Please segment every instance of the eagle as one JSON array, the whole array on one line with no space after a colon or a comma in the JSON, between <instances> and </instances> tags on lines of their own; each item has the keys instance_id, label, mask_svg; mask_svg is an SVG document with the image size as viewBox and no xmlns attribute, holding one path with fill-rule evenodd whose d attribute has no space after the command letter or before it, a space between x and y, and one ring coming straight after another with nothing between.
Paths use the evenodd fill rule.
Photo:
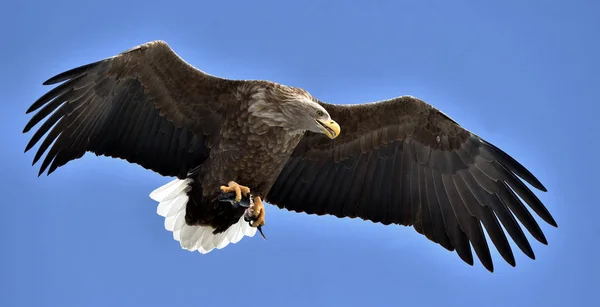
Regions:
<instances>
[{"instance_id":1,"label":"eagle","mask_svg":"<svg viewBox=\"0 0 600 307\"><path fill-rule=\"evenodd\" d=\"M113 56L63 72L45 81L44 85L59 84L44 94L27 109L26 114L38 110L24 127L23 134L41 123L25 148L25 153L43 139L33 159L33 166L45 155L37 175L48 174L89 152L96 155L122 159L164 176L175 178L150 193L150 198L158 202L157 213L164 218L164 226L183 249L205 253L239 242L245 236L253 237L265 224L265 202L282 209L310 214L354 218L381 224L411 226L419 233L449 251L455 251L464 262L472 266L474 262L472 250L485 268L493 273L494 265L483 229L504 260L513 267L517 265L506 232L525 255L535 260L534 252L519 223L538 241L547 246L547 239L530 210L551 226L557 227L557 223L544 205L525 183L542 192L548 191L533 174L504 151L463 127L440 110L414 96L400 96L386 100L361 104L330 104L317 99L304 89L264 80L232 80L211 75L185 62L166 42L158 40L143 44Z\"/></svg>"}]
</instances>

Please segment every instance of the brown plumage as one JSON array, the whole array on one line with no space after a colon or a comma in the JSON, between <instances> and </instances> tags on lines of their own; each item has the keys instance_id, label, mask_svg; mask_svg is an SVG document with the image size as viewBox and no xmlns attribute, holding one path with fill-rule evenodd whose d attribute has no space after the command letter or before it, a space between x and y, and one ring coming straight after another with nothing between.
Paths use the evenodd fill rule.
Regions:
<instances>
[{"instance_id":1,"label":"brown plumage","mask_svg":"<svg viewBox=\"0 0 600 307\"><path fill-rule=\"evenodd\" d=\"M154 41L129 50L117 56L76 68L53 77L43 84L64 82L44 95L28 109L27 113L40 109L25 127L26 132L47 117L26 147L27 152L48 132L33 160L35 164L47 150L39 172L50 172L87 152L124 159L165 176L174 176L186 182L185 224L210 226L213 234L223 233L238 221L247 210L218 200L220 187L234 181L249 188L254 196L285 209L312 214L330 214L339 217L357 217L379 223L412 226L420 233L451 251L455 250L466 263L473 264L471 245L484 267L493 272L493 264L483 230L487 232L503 258L514 267L515 260L502 226L523 252L533 259L535 255L517 220L539 241L548 244L540 227L518 196L546 222L556 227L556 222L535 195L518 177L540 190L547 191L534 176L506 153L465 129L434 107L414 97L404 96L381 102L357 105L334 105L321 102L303 90L266 81L229 80L209 75L184 62L164 42Z\"/></svg>"}]
</instances>

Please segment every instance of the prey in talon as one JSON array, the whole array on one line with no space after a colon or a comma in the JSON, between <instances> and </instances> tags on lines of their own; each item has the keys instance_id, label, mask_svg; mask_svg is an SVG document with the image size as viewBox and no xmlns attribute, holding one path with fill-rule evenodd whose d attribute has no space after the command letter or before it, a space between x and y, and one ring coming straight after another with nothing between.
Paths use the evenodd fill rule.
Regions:
<instances>
[{"instance_id":1,"label":"prey in talon","mask_svg":"<svg viewBox=\"0 0 600 307\"><path fill-rule=\"evenodd\" d=\"M222 193L231 193L231 192L235 193L234 200L237 203L241 202L242 198L242 196L249 196L250 194L250 188L240 185L234 181L230 181L227 186L221 186L220 189Z\"/></svg>"},{"instance_id":2,"label":"prey in talon","mask_svg":"<svg viewBox=\"0 0 600 307\"><path fill-rule=\"evenodd\" d=\"M221 193L218 197L219 201L231 203L234 208L241 207L247 208L244 213L244 219L251 227L255 227L260 233L262 238L266 240L266 238L262 230L262 227L265 223L265 217L264 206L260 197L252 195L248 187L240 185L232 180L227 186L220 186Z\"/></svg>"},{"instance_id":3,"label":"prey in talon","mask_svg":"<svg viewBox=\"0 0 600 307\"><path fill-rule=\"evenodd\" d=\"M248 208L252 203L252 195L251 193L242 197L240 201L236 201L236 196L235 192L221 192L218 197L218 200L222 202L228 202L235 208L241 207Z\"/></svg>"}]
</instances>

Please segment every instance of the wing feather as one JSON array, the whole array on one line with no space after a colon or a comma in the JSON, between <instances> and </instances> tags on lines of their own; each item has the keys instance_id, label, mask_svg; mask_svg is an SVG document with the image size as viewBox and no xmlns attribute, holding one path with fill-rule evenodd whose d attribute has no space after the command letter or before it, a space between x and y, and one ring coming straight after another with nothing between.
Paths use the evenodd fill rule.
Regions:
<instances>
[{"instance_id":1,"label":"wing feather","mask_svg":"<svg viewBox=\"0 0 600 307\"><path fill-rule=\"evenodd\" d=\"M470 265L473 265L473 258L467 235L462 229L446 193L443 181L440 173L432 169L433 184L440 208L443 213L444 220L448 235L453 247L455 248L460 258Z\"/></svg>"},{"instance_id":2,"label":"wing feather","mask_svg":"<svg viewBox=\"0 0 600 307\"><path fill-rule=\"evenodd\" d=\"M436 193L433 174L433 169L422 167L424 182L425 202L427 203L431 226L433 230L434 237L437 242L449 251L453 251L454 247L451 242L448 232L448 227L446 223L440 203Z\"/></svg>"}]
</instances>

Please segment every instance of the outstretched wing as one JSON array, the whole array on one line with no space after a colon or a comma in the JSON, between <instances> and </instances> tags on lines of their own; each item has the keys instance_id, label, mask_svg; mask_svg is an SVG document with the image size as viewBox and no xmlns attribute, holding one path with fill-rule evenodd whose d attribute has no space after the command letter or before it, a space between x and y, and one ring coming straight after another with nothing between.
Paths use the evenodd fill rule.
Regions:
<instances>
[{"instance_id":1,"label":"outstretched wing","mask_svg":"<svg viewBox=\"0 0 600 307\"><path fill-rule=\"evenodd\" d=\"M232 100L230 93L236 81L221 79L204 73L185 62L163 41L154 41L131 49L113 57L66 71L46 81L44 85L66 81L48 92L31 105L27 113L40 109L30 120L24 129L25 133L46 118L29 142L25 151L29 150L47 133L34 158L34 165L49 148L40 170L41 175L48 167L48 174L52 173L56 168L81 157L87 152L124 159L166 176L184 177L188 170L202 163L207 156L212 145L218 140L221 121L221 110L226 109Z\"/></svg>"},{"instance_id":2,"label":"outstretched wing","mask_svg":"<svg viewBox=\"0 0 600 307\"><path fill-rule=\"evenodd\" d=\"M517 195L521 197L543 220L556 227L556 222L538 198L525 186L520 177L538 189L546 191L542 184L520 164L501 150L460 126L444 114L423 101L408 96L404 96L382 102L358 105L323 105L342 128L341 136L332 141L318 134L307 133L297 147L270 191L266 200L282 208L312 214L329 214L341 217L358 217L375 222L412 226L420 233L451 251L455 250L466 263L473 265L470 243L485 267L493 272L493 264L482 226L486 229L493 243L506 261L514 267L515 260L502 226L526 255L534 259L534 253L517 220L540 242L547 244L546 238L536 222Z\"/></svg>"}]
</instances>

